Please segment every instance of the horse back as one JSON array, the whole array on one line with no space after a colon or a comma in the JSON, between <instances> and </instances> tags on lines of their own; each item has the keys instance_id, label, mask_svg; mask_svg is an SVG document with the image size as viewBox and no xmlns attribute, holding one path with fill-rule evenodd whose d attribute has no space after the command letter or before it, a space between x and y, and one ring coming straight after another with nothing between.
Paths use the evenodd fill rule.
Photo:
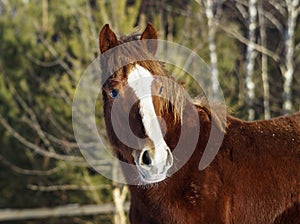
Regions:
<instances>
[{"instance_id":1,"label":"horse back","mask_svg":"<svg viewBox=\"0 0 300 224\"><path fill-rule=\"evenodd\" d=\"M270 223L276 220L291 220L285 223L294 223L294 220L298 220L300 216L299 212L300 194L300 113L288 116L284 116L269 120L263 121L246 122L233 118L229 118L229 122L228 131L226 135L220 152L217 159L218 166L221 167L223 180L225 184L224 192L230 192L232 202L230 212L235 222L240 223L249 222L250 219L255 223ZM294 218L290 215L290 219L286 214L293 214Z\"/></svg>"}]
</instances>

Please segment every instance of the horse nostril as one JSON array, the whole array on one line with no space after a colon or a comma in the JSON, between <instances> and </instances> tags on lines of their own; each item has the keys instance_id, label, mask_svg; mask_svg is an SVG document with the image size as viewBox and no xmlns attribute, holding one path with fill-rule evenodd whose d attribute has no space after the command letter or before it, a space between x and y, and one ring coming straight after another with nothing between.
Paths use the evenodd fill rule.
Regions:
<instances>
[{"instance_id":1,"label":"horse nostril","mask_svg":"<svg viewBox=\"0 0 300 224\"><path fill-rule=\"evenodd\" d=\"M151 163L151 159L149 153L149 151L144 151L142 157L142 163L145 165L150 165Z\"/></svg>"}]
</instances>

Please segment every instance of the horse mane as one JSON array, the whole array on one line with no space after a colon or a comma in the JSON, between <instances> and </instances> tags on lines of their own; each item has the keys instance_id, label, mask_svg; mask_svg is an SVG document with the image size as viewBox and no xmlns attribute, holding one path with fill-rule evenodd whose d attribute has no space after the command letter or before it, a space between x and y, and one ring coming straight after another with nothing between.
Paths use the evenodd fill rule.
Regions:
<instances>
[{"instance_id":1,"label":"horse mane","mask_svg":"<svg viewBox=\"0 0 300 224\"><path fill-rule=\"evenodd\" d=\"M127 73L137 64L143 67L159 78L154 80L156 80L156 84L160 86L160 92L155 94L163 99L158 101L161 115L165 111L166 111L174 115L173 123L182 122L183 112L188 98L187 94L182 85L176 81L174 77L172 77L166 69L164 62L158 61L152 53L148 51L145 44L140 40L141 34L139 33L135 33L125 36L125 35L118 37L119 45L106 52L107 56L100 58L101 67L104 72L104 79L117 79L118 75L125 74ZM225 105L217 104L210 104L205 97L200 97L202 98L190 99L191 103L205 111L219 130L225 133L227 126L221 118L225 116L223 113ZM134 44L129 43L134 41Z\"/></svg>"},{"instance_id":2,"label":"horse mane","mask_svg":"<svg viewBox=\"0 0 300 224\"><path fill-rule=\"evenodd\" d=\"M229 125L229 123L227 120L227 114L230 113L230 108L226 107L227 106L223 103L215 102L210 103L207 99L208 98L201 96L203 97L198 97L194 99L193 100L194 105L195 105L200 109L206 112L212 122L212 125L216 126L218 130L225 134L227 129Z\"/></svg>"},{"instance_id":3,"label":"horse mane","mask_svg":"<svg viewBox=\"0 0 300 224\"><path fill-rule=\"evenodd\" d=\"M154 81L159 82L159 92L157 95L162 98L158 103L159 104L158 108L160 108L160 114L161 114L165 111L172 113L174 117L173 122L176 123L181 123L183 119L182 118L184 109L186 104L187 98L188 97L183 87L171 76L167 73L161 78L160 77ZM167 76L167 78L164 77Z\"/></svg>"}]
</instances>

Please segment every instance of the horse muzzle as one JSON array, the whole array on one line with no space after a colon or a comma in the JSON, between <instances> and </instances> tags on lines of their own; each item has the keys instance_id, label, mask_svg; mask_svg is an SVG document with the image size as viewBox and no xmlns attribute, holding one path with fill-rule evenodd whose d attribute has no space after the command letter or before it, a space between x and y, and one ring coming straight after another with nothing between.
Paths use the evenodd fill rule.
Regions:
<instances>
[{"instance_id":1,"label":"horse muzzle","mask_svg":"<svg viewBox=\"0 0 300 224\"><path fill-rule=\"evenodd\" d=\"M147 184L156 183L165 180L167 176L167 173L170 168L173 164L173 156L168 146L164 145L161 145L161 147L157 147L152 149L146 148L144 149L140 152L135 152L134 157L136 166L137 166L139 173L141 179L143 183Z\"/></svg>"}]
</instances>

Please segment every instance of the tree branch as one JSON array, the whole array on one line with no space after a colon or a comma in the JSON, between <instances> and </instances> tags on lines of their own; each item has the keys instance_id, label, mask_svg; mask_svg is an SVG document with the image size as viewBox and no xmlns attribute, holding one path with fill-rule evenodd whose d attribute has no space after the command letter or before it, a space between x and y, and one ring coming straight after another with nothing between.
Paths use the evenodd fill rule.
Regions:
<instances>
[{"instance_id":1,"label":"tree branch","mask_svg":"<svg viewBox=\"0 0 300 224\"><path fill-rule=\"evenodd\" d=\"M106 204L98 205L84 205L72 204L51 208L47 208L25 209L4 209L0 210L0 221L18 220L35 219L39 219L51 217L63 217L70 216L89 215L106 214L115 212L115 206L111 203ZM129 201L124 206L124 210L127 211L129 210Z\"/></svg>"},{"instance_id":2,"label":"tree branch","mask_svg":"<svg viewBox=\"0 0 300 224\"><path fill-rule=\"evenodd\" d=\"M274 60L275 62L279 63L278 65L280 68L281 72L283 72L286 70L283 59L278 56L279 55L270 50L262 46L255 43L254 42L253 47L254 49L259 52L268 56ZM229 28L220 23L218 23L219 28L221 29L242 43L246 45L247 45L251 42L250 41L237 31Z\"/></svg>"},{"instance_id":3,"label":"tree branch","mask_svg":"<svg viewBox=\"0 0 300 224\"><path fill-rule=\"evenodd\" d=\"M34 191L39 191L48 192L57 191L74 190L91 191L103 189L110 189L110 185L106 184L99 185L95 186L85 185L56 185L48 186L34 185L30 184L26 186L28 187L27 188Z\"/></svg>"},{"instance_id":4,"label":"tree branch","mask_svg":"<svg viewBox=\"0 0 300 224\"><path fill-rule=\"evenodd\" d=\"M8 167L13 171L16 173L26 175L32 175L43 176L47 176L53 174L57 172L62 168L58 166L52 169L46 170L30 170L22 168L19 167L9 161L4 157L0 154L0 160L4 165Z\"/></svg>"},{"instance_id":5,"label":"tree branch","mask_svg":"<svg viewBox=\"0 0 300 224\"><path fill-rule=\"evenodd\" d=\"M60 160L76 162L80 163L84 163L84 161L82 157L70 156L58 154L54 152L49 152L44 149L45 148L39 147L39 146L32 143L26 139L21 135L6 121L0 113L0 123L7 131L10 135L11 135L21 143L31 149L38 154L46 157L53 158Z\"/></svg>"},{"instance_id":6,"label":"tree branch","mask_svg":"<svg viewBox=\"0 0 300 224\"><path fill-rule=\"evenodd\" d=\"M74 80L76 76L75 75L71 69L59 56L57 52L53 46L38 32L38 36L40 40L47 49L56 59L61 66L67 73L71 78L73 80ZM35 25L37 30L40 30L37 28L38 26L36 23Z\"/></svg>"}]
</instances>

